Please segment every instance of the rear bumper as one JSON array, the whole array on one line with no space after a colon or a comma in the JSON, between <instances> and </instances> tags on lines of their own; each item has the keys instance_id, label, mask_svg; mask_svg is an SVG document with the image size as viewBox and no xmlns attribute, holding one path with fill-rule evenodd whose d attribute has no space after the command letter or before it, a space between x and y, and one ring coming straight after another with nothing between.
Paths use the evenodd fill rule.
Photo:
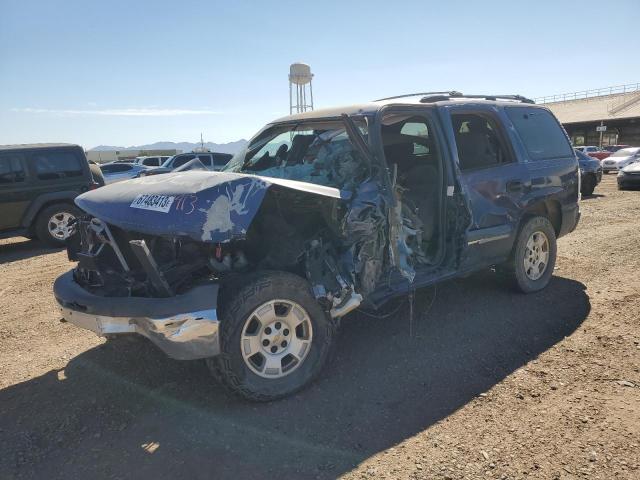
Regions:
<instances>
[{"instance_id":1,"label":"rear bumper","mask_svg":"<svg viewBox=\"0 0 640 480\"><path fill-rule=\"evenodd\" d=\"M218 284L212 283L195 287L185 294L167 298L151 298L129 297L117 299L95 295L83 289L73 278L71 271L59 276L54 285L54 295L61 308L63 318L74 325L94 332L100 336L129 333L138 333L148 338L169 356L176 359L186 360L210 357L219 354L219 321L217 317L217 304Z\"/></svg>"}]
</instances>

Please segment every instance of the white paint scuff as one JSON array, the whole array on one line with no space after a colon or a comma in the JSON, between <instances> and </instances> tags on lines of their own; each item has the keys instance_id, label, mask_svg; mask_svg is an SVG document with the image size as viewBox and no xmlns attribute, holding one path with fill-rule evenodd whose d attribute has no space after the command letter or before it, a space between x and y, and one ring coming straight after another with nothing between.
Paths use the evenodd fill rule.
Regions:
<instances>
[{"instance_id":1,"label":"white paint scuff","mask_svg":"<svg viewBox=\"0 0 640 480\"><path fill-rule=\"evenodd\" d=\"M206 214L206 220L203 226L202 241L211 241L214 233L225 233L230 231L235 227L230 215L233 212L239 215L246 215L249 211L245 206L246 201L252 196L253 190L266 188L265 182L252 182L254 183L243 185L237 185L234 189L226 191L224 195L221 195L214 200L208 209L202 209ZM248 192L242 201L242 198L246 190Z\"/></svg>"}]
</instances>

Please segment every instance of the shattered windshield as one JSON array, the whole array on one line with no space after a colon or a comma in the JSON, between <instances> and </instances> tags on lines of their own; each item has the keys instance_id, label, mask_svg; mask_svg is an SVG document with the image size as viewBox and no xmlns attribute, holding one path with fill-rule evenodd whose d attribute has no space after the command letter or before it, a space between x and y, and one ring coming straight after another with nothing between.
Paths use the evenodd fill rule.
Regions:
<instances>
[{"instance_id":1,"label":"shattered windshield","mask_svg":"<svg viewBox=\"0 0 640 480\"><path fill-rule=\"evenodd\" d=\"M224 170L239 173L249 173L267 177L280 178L301 181L348 190L352 189L369 175L369 164L351 141L342 121L329 121L276 126L267 129L255 138L247 148L235 155ZM366 124L357 124L360 132L366 140L368 134Z\"/></svg>"}]
</instances>

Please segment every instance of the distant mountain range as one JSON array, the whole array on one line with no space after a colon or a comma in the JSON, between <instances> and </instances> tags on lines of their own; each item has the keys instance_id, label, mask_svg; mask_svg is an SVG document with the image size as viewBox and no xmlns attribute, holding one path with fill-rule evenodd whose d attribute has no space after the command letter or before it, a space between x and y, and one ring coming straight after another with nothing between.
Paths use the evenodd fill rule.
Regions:
<instances>
[{"instance_id":1,"label":"distant mountain range","mask_svg":"<svg viewBox=\"0 0 640 480\"><path fill-rule=\"evenodd\" d=\"M115 151L138 150L170 150L175 149L184 152L189 152L201 147L201 143L181 142L155 142L157 143L143 145L126 147L116 146L100 145L90 149L89 151ZM204 147L211 151L223 153L229 153L234 154L249 143L245 139L241 139L233 142L219 144L210 142L205 142Z\"/></svg>"}]
</instances>

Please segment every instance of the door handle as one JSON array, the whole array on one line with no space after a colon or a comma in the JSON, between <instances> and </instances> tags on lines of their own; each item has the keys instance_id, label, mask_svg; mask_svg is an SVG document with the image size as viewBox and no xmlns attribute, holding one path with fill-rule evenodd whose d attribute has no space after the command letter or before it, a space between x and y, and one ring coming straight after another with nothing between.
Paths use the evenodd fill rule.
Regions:
<instances>
[{"instance_id":1,"label":"door handle","mask_svg":"<svg viewBox=\"0 0 640 480\"><path fill-rule=\"evenodd\" d=\"M522 181L516 180L511 180L513 181L508 181L506 184L506 188L507 192L522 192L524 189L524 184Z\"/></svg>"}]
</instances>

